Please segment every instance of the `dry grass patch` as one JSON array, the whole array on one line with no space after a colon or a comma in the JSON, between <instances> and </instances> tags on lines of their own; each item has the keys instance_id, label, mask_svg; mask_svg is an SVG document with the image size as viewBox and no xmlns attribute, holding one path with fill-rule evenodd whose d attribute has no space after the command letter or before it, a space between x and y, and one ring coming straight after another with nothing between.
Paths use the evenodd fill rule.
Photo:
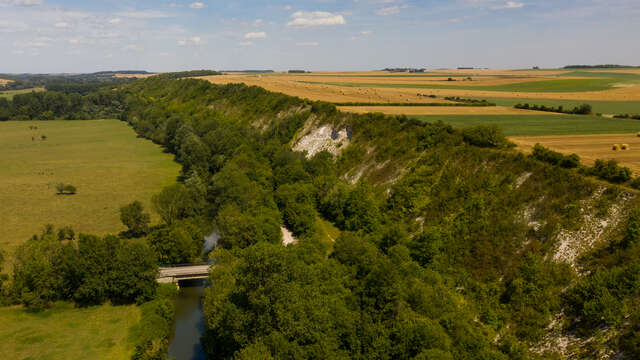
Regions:
<instances>
[{"instance_id":1,"label":"dry grass patch","mask_svg":"<svg viewBox=\"0 0 640 360\"><path fill-rule=\"evenodd\" d=\"M588 165L592 165L596 159L614 159L618 161L623 165L629 167L635 175L640 175L640 142L640 138L635 133L627 134L585 135L550 136L530 137L515 137L511 138L518 146L522 150L526 152L530 152L535 144L538 143L553 150L566 154L574 153L579 155L584 163ZM622 150L623 146L626 146L626 150Z\"/></svg>"}]
</instances>

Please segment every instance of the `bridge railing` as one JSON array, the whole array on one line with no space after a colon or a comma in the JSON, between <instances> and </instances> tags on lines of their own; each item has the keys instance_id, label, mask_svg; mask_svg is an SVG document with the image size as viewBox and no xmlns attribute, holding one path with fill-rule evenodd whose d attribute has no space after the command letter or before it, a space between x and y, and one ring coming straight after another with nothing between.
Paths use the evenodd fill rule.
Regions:
<instances>
[{"instance_id":1,"label":"bridge railing","mask_svg":"<svg viewBox=\"0 0 640 360\"><path fill-rule=\"evenodd\" d=\"M199 262L197 263L177 264L160 264L159 267L162 268L174 268L181 267L196 266L207 265L211 265L211 262Z\"/></svg>"}]
</instances>

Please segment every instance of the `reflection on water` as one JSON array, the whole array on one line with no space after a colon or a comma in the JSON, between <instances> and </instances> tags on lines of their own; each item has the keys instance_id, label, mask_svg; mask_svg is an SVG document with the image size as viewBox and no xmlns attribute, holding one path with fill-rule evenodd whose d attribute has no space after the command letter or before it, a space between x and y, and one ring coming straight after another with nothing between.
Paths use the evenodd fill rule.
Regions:
<instances>
[{"instance_id":1,"label":"reflection on water","mask_svg":"<svg viewBox=\"0 0 640 360\"><path fill-rule=\"evenodd\" d=\"M204 293L204 282L200 280L189 282L182 282L181 285L180 293L175 303L175 331L174 336L168 351L168 355L172 358L178 360L205 360L206 358L200 343L200 339L205 330L201 299Z\"/></svg>"}]
</instances>

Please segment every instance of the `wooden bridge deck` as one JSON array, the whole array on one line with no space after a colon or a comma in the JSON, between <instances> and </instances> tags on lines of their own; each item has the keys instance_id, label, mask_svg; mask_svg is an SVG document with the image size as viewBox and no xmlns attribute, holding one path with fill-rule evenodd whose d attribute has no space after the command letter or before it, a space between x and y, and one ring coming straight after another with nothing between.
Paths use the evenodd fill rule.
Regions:
<instances>
[{"instance_id":1,"label":"wooden bridge deck","mask_svg":"<svg viewBox=\"0 0 640 360\"><path fill-rule=\"evenodd\" d=\"M210 265L193 265L170 267L160 267L158 276L157 280L161 283L173 283L177 282L181 280L202 279L206 279L208 276L208 272Z\"/></svg>"}]
</instances>

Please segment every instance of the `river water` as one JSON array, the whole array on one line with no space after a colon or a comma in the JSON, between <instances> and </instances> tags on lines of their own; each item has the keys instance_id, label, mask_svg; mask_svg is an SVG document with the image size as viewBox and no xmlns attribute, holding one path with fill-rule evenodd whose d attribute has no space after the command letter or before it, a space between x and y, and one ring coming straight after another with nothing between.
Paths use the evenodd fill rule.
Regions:
<instances>
[{"instance_id":1,"label":"river water","mask_svg":"<svg viewBox=\"0 0 640 360\"><path fill-rule=\"evenodd\" d=\"M175 301L175 325L174 336L169 348L168 355L172 358L178 360L205 360L206 358L200 343L201 336L204 334L205 328L201 301L204 294L204 281L182 282L179 294Z\"/></svg>"}]
</instances>

